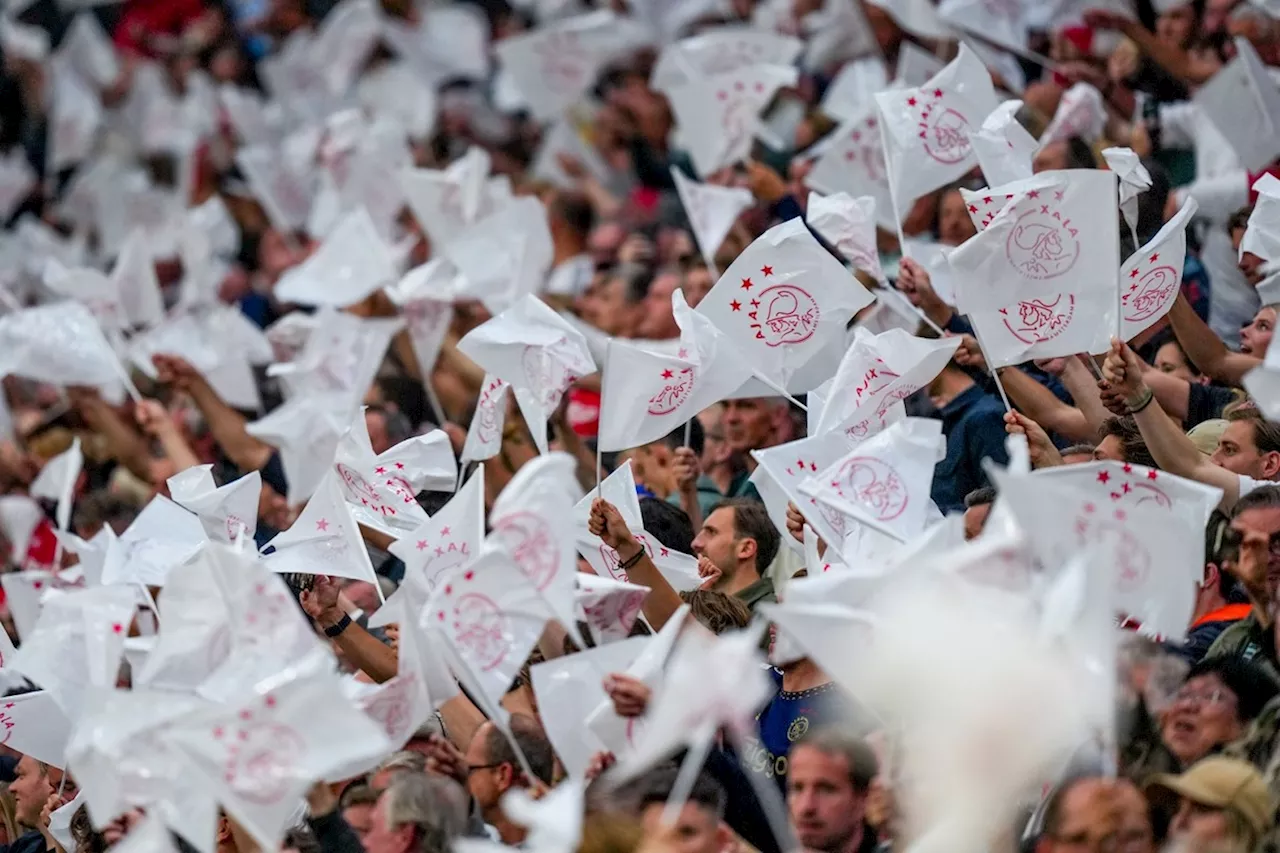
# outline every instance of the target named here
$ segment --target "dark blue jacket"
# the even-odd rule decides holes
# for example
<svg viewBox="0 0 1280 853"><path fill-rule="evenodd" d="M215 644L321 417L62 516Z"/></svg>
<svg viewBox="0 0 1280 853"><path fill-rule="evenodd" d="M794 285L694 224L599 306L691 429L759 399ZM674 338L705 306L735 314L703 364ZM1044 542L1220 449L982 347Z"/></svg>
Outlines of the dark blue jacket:
<svg viewBox="0 0 1280 853"><path fill-rule="evenodd" d="M1000 401L975 384L939 410L946 442L946 458L935 467L931 493L932 499L944 514L964 510L964 498L971 491L988 483L981 461L988 458L1003 466L1009 461L1005 447L1004 408Z"/></svg>

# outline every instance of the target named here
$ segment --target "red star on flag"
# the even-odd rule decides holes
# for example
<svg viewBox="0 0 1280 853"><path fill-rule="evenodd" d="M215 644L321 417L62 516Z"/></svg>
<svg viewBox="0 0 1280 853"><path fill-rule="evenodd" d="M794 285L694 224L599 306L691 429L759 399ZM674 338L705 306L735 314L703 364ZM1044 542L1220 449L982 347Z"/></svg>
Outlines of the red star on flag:
<svg viewBox="0 0 1280 853"><path fill-rule="evenodd" d="M375 473L380 475L386 473L386 468L382 466L378 466L375 470Z"/></svg>
<svg viewBox="0 0 1280 853"><path fill-rule="evenodd" d="M750 290L753 285L749 277L742 280L741 288L746 290Z"/></svg>
<svg viewBox="0 0 1280 853"><path fill-rule="evenodd" d="M935 98L939 98L943 96L943 91L940 89L935 89L933 94Z"/></svg>
<svg viewBox="0 0 1280 853"><path fill-rule="evenodd" d="M662 372L662 378L667 379L671 379L673 376L673 372L669 369L667 369Z"/></svg>
<svg viewBox="0 0 1280 853"><path fill-rule="evenodd" d="M1157 261L1159 257L1159 253L1155 253L1149 258L1149 262L1153 262L1153 263Z"/></svg>
<svg viewBox="0 0 1280 853"><path fill-rule="evenodd" d="M416 544L417 550L421 551L426 549L428 544L426 540L418 540Z"/></svg>
<svg viewBox="0 0 1280 853"><path fill-rule="evenodd" d="M762 266L761 270L762 274L767 277L773 275L773 268L770 266Z"/></svg>
<svg viewBox="0 0 1280 853"><path fill-rule="evenodd" d="M1109 481L1110 475L1108 471L1102 471L1098 473L1097 478L1098 482L1105 484Z"/></svg>
<svg viewBox="0 0 1280 853"><path fill-rule="evenodd" d="M730 304L731 310L737 312L735 311L740 311L741 305L740 301L734 300Z"/></svg>
<svg viewBox="0 0 1280 853"><path fill-rule="evenodd" d="M908 105L913 107L917 105L917 100L914 96L908 99Z"/></svg>
<svg viewBox="0 0 1280 853"><path fill-rule="evenodd" d="M1158 476L1156 470L1149 470L1146 477L1150 480L1156 480Z"/></svg>
<svg viewBox="0 0 1280 853"><path fill-rule="evenodd" d="M1033 190L1028 193L1028 198L1033 199L1037 199L1039 194L1038 191Z"/></svg>
<svg viewBox="0 0 1280 853"><path fill-rule="evenodd" d="M326 519L323 518L316 522L316 526L318 530L323 531L327 531L329 524Z"/></svg>
<svg viewBox="0 0 1280 853"><path fill-rule="evenodd" d="M441 535L446 536L450 535L450 527L445 527L441 529Z"/></svg>

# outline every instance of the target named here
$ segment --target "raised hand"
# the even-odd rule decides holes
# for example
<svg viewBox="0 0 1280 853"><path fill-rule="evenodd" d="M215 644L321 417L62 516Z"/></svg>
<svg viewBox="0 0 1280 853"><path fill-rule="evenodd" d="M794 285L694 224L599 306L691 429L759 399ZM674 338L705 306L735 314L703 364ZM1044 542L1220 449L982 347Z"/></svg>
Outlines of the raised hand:
<svg viewBox="0 0 1280 853"><path fill-rule="evenodd" d="M645 712L651 696L651 689L643 682L629 675L616 673L606 677L603 684L605 692L613 703L615 711L619 716L629 718L642 716Z"/></svg>

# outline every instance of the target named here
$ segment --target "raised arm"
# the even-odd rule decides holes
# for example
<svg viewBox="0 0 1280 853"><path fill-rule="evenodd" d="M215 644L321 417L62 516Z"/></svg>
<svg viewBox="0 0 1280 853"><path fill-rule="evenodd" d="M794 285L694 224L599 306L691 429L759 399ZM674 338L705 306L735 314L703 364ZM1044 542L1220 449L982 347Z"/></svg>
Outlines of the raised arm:
<svg viewBox="0 0 1280 853"><path fill-rule="evenodd" d="M1153 457L1161 469L1175 475L1198 481L1224 490L1219 507L1225 512L1229 511L1239 497L1239 476L1209 461L1154 399L1154 393L1144 381L1141 362L1127 345L1113 340L1112 348L1103 365L1104 380L1123 397Z"/></svg>
<svg viewBox="0 0 1280 853"><path fill-rule="evenodd" d="M1168 315L1174 332L1189 360L1204 374L1217 381L1236 387L1241 386L1244 375L1262 363L1262 359L1249 355L1232 352L1195 313L1183 295L1179 294Z"/></svg>
<svg viewBox="0 0 1280 853"><path fill-rule="evenodd" d="M600 498L593 502L589 523L589 531L614 550L630 582L648 587L650 591L642 604L642 612L654 630L659 630L683 604L679 595L657 568L642 545L636 540L616 507Z"/></svg>
<svg viewBox="0 0 1280 853"><path fill-rule="evenodd" d="M183 359L165 355L155 355L153 361L161 381L189 394L202 413L214 438L230 460L243 472L262 469L274 452L270 446L247 433L245 417L222 400L205 378Z"/></svg>

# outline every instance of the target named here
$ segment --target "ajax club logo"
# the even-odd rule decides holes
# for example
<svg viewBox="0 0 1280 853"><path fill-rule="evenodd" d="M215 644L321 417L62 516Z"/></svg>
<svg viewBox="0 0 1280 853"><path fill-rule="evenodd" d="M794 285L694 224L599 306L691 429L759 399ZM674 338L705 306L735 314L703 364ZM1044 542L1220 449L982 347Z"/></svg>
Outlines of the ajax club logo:
<svg viewBox="0 0 1280 853"><path fill-rule="evenodd" d="M1074 315L1074 296L1070 294L1060 294L1051 301L1039 299L1020 301L1011 309L1000 309L1000 314L1006 328L1021 342L1032 345L1057 338L1068 327Z"/></svg>
<svg viewBox="0 0 1280 853"><path fill-rule="evenodd" d="M878 521L888 521L896 518L904 512L908 504L908 492L899 474L893 467L874 457L854 457L843 465L831 485L840 496L867 509Z"/></svg>
<svg viewBox="0 0 1280 853"><path fill-rule="evenodd" d="M1053 203L1043 203L1041 191L1033 190L1011 212L1016 218L1007 238L1006 251L1009 262L1019 273L1028 278L1038 280L1053 279L1066 273L1075 265L1080 253L1078 230ZM1061 202L1065 193L1061 191L1053 191L1053 202Z"/></svg>
<svg viewBox="0 0 1280 853"><path fill-rule="evenodd" d="M943 164L956 164L969 156L971 150L969 139L970 126L967 117L953 106L947 106L946 93L941 87L930 90L923 90L907 98L907 105L918 112L918 135L928 156Z"/></svg>
<svg viewBox="0 0 1280 853"><path fill-rule="evenodd" d="M694 367L690 366L675 370L668 368L662 370L660 376L663 383L662 389L649 398L647 412L652 415L665 415L675 411L689 398L695 385L696 373Z"/></svg>
<svg viewBox="0 0 1280 853"><path fill-rule="evenodd" d="M769 285L768 280L774 275L772 266L764 265L759 269L765 284L756 283L750 276L741 280L741 289L747 293L742 296L747 302L735 299L730 302L731 312L745 311L756 338L770 347L799 344L811 338L817 330L821 312L816 301L808 291L794 284L784 283Z"/></svg>
<svg viewBox="0 0 1280 853"><path fill-rule="evenodd" d="M1145 258L1145 264L1141 264L1130 270L1126 277L1128 285L1121 298L1124 309L1124 319L1129 322L1141 322L1157 314L1176 297L1180 284L1181 275L1177 269L1166 264L1160 264L1160 253L1155 252Z"/></svg>

